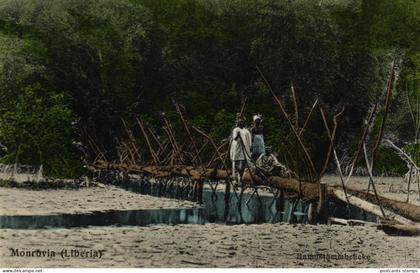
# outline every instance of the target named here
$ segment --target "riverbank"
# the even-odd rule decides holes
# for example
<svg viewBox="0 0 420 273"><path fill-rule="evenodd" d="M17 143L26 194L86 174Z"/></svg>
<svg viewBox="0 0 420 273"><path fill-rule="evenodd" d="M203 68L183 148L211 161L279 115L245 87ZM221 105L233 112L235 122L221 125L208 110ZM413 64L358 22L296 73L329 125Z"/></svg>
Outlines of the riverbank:
<svg viewBox="0 0 420 273"><path fill-rule="evenodd" d="M195 203L189 201L165 198L159 198L147 195L141 195L110 185L104 185L100 187L92 187L68 190L70 189L33 190L10 188L0 188L0 215L37 215L60 214L67 214L86 213L96 211L121 210L151 209L170 208L187 208L196 207Z"/></svg>
<svg viewBox="0 0 420 273"><path fill-rule="evenodd" d="M407 201L407 182L404 181L402 177L384 177L375 179L375 184L378 194L379 195L393 200L405 202ZM350 187L350 188L362 191L366 191L368 186L369 177L356 176L351 177L346 186ZM420 200L419 187L416 181L412 181L410 188L410 194L409 203L420 206ZM329 185L340 186L342 185L339 176L335 175L326 175L320 180L325 182ZM370 192L374 193L371 186Z"/></svg>
<svg viewBox="0 0 420 273"><path fill-rule="evenodd" d="M18 230L4 229L0 231L0 267L420 267L420 237L398 237L388 236L373 227L359 227L341 226L273 224L228 226L215 224L200 225L157 226L147 227L103 227L78 229ZM62 258L59 253L63 250L94 251L104 250L102 258L86 258L74 257ZM44 250L57 253L56 257L20 257L12 256L12 249L22 251Z"/></svg>
<svg viewBox="0 0 420 273"><path fill-rule="evenodd" d="M114 226L77 228L23 229L0 229L0 267L420 267L420 237L390 236L373 226L304 225L279 224L237 225L207 224L203 225L159 225L142 227L134 226ZM5 215L45 215L65 213L86 213L94 211L175 208L187 208L197 206L192 202L137 194L110 185L69 190L64 189L52 190L32 190L9 188L0 188L0 214ZM86 258L79 257L83 253L102 253L101 258L90 256ZM73 257L60 257L63 250L69 254L73 250ZM37 257L43 250L46 256ZM23 256L15 256L16 252L23 253ZM29 250L30 256L25 255Z"/></svg>

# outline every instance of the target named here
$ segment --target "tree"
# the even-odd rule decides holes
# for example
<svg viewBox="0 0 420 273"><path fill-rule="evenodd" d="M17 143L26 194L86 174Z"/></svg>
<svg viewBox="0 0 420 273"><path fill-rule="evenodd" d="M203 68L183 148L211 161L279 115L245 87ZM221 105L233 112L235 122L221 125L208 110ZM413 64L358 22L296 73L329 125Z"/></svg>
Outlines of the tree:
<svg viewBox="0 0 420 273"><path fill-rule="evenodd" d="M2 104L0 111L0 138L9 151L0 159L6 163L18 163L36 165L43 165L47 175L54 177L77 177L84 173L83 167L72 140L73 134L70 124L75 121L75 118L68 106L67 107L64 93L45 89L39 84L33 84L22 89L16 99Z"/></svg>
<svg viewBox="0 0 420 273"><path fill-rule="evenodd" d="M70 98L70 106L80 119L80 131L85 144L91 135L105 150L110 148L121 127L121 117L133 116L148 109L154 100L159 99L159 94L152 90L159 90L160 48L161 32L151 19L147 10L123 0L113 1L109 0L93 1L76 0L66 1L39 0L35 1L18 0L20 1L5 1L0 9L1 26L10 33L24 39L30 38L37 41L45 50L45 54L37 59L45 68L47 84L57 90L63 90Z"/></svg>

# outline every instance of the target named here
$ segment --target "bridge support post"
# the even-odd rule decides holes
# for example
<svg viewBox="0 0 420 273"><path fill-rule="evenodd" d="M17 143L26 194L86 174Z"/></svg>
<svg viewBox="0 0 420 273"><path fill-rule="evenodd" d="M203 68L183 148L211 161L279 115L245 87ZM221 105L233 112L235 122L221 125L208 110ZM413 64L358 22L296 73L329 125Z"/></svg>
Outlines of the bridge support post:
<svg viewBox="0 0 420 273"><path fill-rule="evenodd" d="M205 180L201 179L196 182L196 201L201 204L203 201L203 193L204 185L204 181Z"/></svg>
<svg viewBox="0 0 420 273"><path fill-rule="evenodd" d="M225 192L224 199L225 205L224 214L224 218L226 221L230 208L230 201L231 187L231 183L229 179L228 179L226 180L225 181Z"/></svg>
<svg viewBox="0 0 420 273"><path fill-rule="evenodd" d="M317 217L319 222L326 222L328 218L328 209L327 205L328 191L328 187L326 183L324 182L320 182L319 185L319 200L317 210Z"/></svg>

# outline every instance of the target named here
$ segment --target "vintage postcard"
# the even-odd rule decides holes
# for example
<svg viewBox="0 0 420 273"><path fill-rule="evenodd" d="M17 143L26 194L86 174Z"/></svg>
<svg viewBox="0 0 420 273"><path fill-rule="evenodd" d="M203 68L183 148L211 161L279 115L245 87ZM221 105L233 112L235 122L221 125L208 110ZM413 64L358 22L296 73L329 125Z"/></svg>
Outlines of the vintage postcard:
<svg viewBox="0 0 420 273"><path fill-rule="evenodd" d="M200 268L273 268L278 270L328 268L343 270L368 269L384 272L416 273L420 265L420 2L415 0L22 0L0 0L0 267L5 272L46 272L50 269L147 268L195 269Z"/></svg>

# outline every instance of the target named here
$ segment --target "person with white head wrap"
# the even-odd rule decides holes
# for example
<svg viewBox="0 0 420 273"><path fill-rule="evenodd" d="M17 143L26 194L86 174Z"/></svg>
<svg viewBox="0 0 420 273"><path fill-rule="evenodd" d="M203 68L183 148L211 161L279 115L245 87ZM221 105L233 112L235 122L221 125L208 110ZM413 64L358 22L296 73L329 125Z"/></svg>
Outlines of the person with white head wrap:
<svg viewBox="0 0 420 273"><path fill-rule="evenodd" d="M265 152L265 145L263 133L262 116L259 114L257 114L253 116L253 126L251 130L252 138L252 145L251 149L252 153L252 159L255 161L259 156Z"/></svg>

